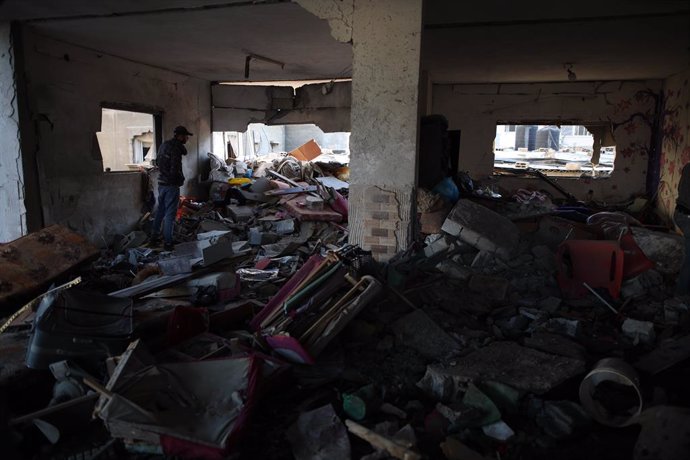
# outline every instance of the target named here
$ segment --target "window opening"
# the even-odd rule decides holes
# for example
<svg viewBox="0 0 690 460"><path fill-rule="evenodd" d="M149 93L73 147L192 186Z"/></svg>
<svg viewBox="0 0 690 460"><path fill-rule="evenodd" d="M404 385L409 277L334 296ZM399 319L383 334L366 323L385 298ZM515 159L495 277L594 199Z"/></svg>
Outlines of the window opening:
<svg viewBox="0 0 690 460"><path fill-rule="evenodd" d="M230 131L218 131L213 133L213 153L224 160L233 159L247 161L274 156L280 156L293 150L314 139L324 153L349 156L349 132L324 133L319 127L313 124L266 125L261 123L248 124L246 132Z"/></svg>
<svg viewBox="0 0 690 460"><path fill-rule="evenodd" d="M147 166L151 164L151 160L155 157L156 147L156 116L150 113L137 112L107 108L102 108L101 129L97 134L98 142L105 171L129 171L136 170L141 166Z"/></svg>
<svg viewBox="0 0 690 460"><path fill-rule="evenodd" d="M603 138L596 139L590 129L600 134L605 131L602 126L521 124L514 125L498 124L496 128L496 136L494 142L494 168L496 172L530 169L536 169L549 176L566 177L608 177L613 172L616 149L610 139L605 140L607 145L602 144ZM599 155L594 155L594 145L600 145Z"/></svg>

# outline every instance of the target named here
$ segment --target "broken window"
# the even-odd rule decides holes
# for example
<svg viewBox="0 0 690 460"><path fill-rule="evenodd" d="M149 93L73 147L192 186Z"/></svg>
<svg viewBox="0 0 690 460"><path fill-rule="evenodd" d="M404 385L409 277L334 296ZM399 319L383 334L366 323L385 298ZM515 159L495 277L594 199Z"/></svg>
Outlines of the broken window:
<svg viewBox="0 0 690 460"><path fill-rule="evenodd" d="M101 129L97 134L98 142L105 171L126 171L135 170L142 165L150 165L156 151L156 115L149 113L138 112L106 108L102 108Z"/></svg>
<svg viewBox="0 0 690 460"><path fill-rule="evenodd" d="M496 172L532 169L538 170L548 176L569 177L607 177L614 171L615 145L607 127L603 125L579 125L519 124L515 125L497 124L494 146L494 168Z"/></svg>
<svg viewBox="0 0 690 460"><path fill-rule="evenodd" d="M264 156L289 152L301 146L313 138L325 153L349 155L349 132L324 133L319 127L313 124L266 125L261 123L248 124L246 132L228 131L213 132L213 153L217 156L224 159L235 158L242 160L251 160Z"/></svg>

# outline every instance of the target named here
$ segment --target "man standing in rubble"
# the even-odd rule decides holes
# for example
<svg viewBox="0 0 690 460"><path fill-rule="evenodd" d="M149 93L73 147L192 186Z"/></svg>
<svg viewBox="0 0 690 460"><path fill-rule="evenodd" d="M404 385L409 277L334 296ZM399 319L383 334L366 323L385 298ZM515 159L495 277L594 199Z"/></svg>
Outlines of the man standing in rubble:
<svg viewBox="0 0 690 460"><path fill-rule="evenodd" d="M158 151L156 162L159 170L158 185L158 205L153 227L151 231L150 241L153 246L160 241L160 234L161 222L163 225L164 250L169 251L173 250L173 226L178 207L180 188L186 181L182 171L182 157L188 154L185 145L192 134L183 126L178 126L174 129L173 138L162 143Z"/></svg>
<svg viewBox="0 0 690 460"><path fill-rule="evenodd" d="M675 294L679 297L686 297L690 296L690 162L683 167L678 189L678 195L676 201L676 207L673 219L682 232L685 238L685 254L683 263L678 277Z"/></svg>

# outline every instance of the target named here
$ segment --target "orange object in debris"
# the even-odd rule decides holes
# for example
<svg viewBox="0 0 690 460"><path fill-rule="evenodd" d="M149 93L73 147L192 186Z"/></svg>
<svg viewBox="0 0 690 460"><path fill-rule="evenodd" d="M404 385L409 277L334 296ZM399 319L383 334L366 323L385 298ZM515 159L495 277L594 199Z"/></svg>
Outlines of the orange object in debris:
<svg viewBox="0 0 690 460"><path fill-rule="evenodd" d="M584 285L585 283L593 288L606 288L613 299L619 298L621 285L623 280L624 252L617 241L573 240L569 240L560 245L557 254L558 272L557 276L559 286L563 295L569 298L581 298L586 296L589 292Z"/></svg>
<svg viewBox="0 0 690 460"><path fill-rule="evenodd" d="M637 244L635 241L632 233L628 232L621 237L620 244L624 252L624 265L623 278L628 279L636 276L654 267L655 263L648 258Z"/></svg>
<svg viewBox="0 0 690 460"><path fill-rule="evenodd" d="M307 142L293 151L289 152L289 155L301 161L311 161L322 153L321 149L314 139L312 139Z"/></svg>

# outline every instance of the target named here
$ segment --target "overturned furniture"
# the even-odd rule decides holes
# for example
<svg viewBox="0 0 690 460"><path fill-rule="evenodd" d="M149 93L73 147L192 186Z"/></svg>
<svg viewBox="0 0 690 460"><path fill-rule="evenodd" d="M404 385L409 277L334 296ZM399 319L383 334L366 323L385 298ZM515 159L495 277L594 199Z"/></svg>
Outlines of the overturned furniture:
<svg viewBox="0 0 690 460"><path fill-rule="evenodd" d="M139 349L139 341L132 343L120 360L105 388L100 388L93 382L86 382L102 393L95 410L114 438L122 438L128 444L141 444L158 447L161 452L186 458L223 458L236 441L252 407L259 378L262 373L269 372L262 365L264 361L253 355L248 355L203 361L180 362L161 364L155 363L148 353Z"/></svg>
<svg viewBox="0 0 690 460"><path fill-rule="evenodd" d="M381 284L374 278L367 275L356 278L358 269L369 254L356 247L347 246L338 251L330 252L325 258L318 255L312 256L292 278L281 289L252 321L251 326L262 333L270 347L294 362L313 363L315 358L335 337L381 290Z"/></svg>

